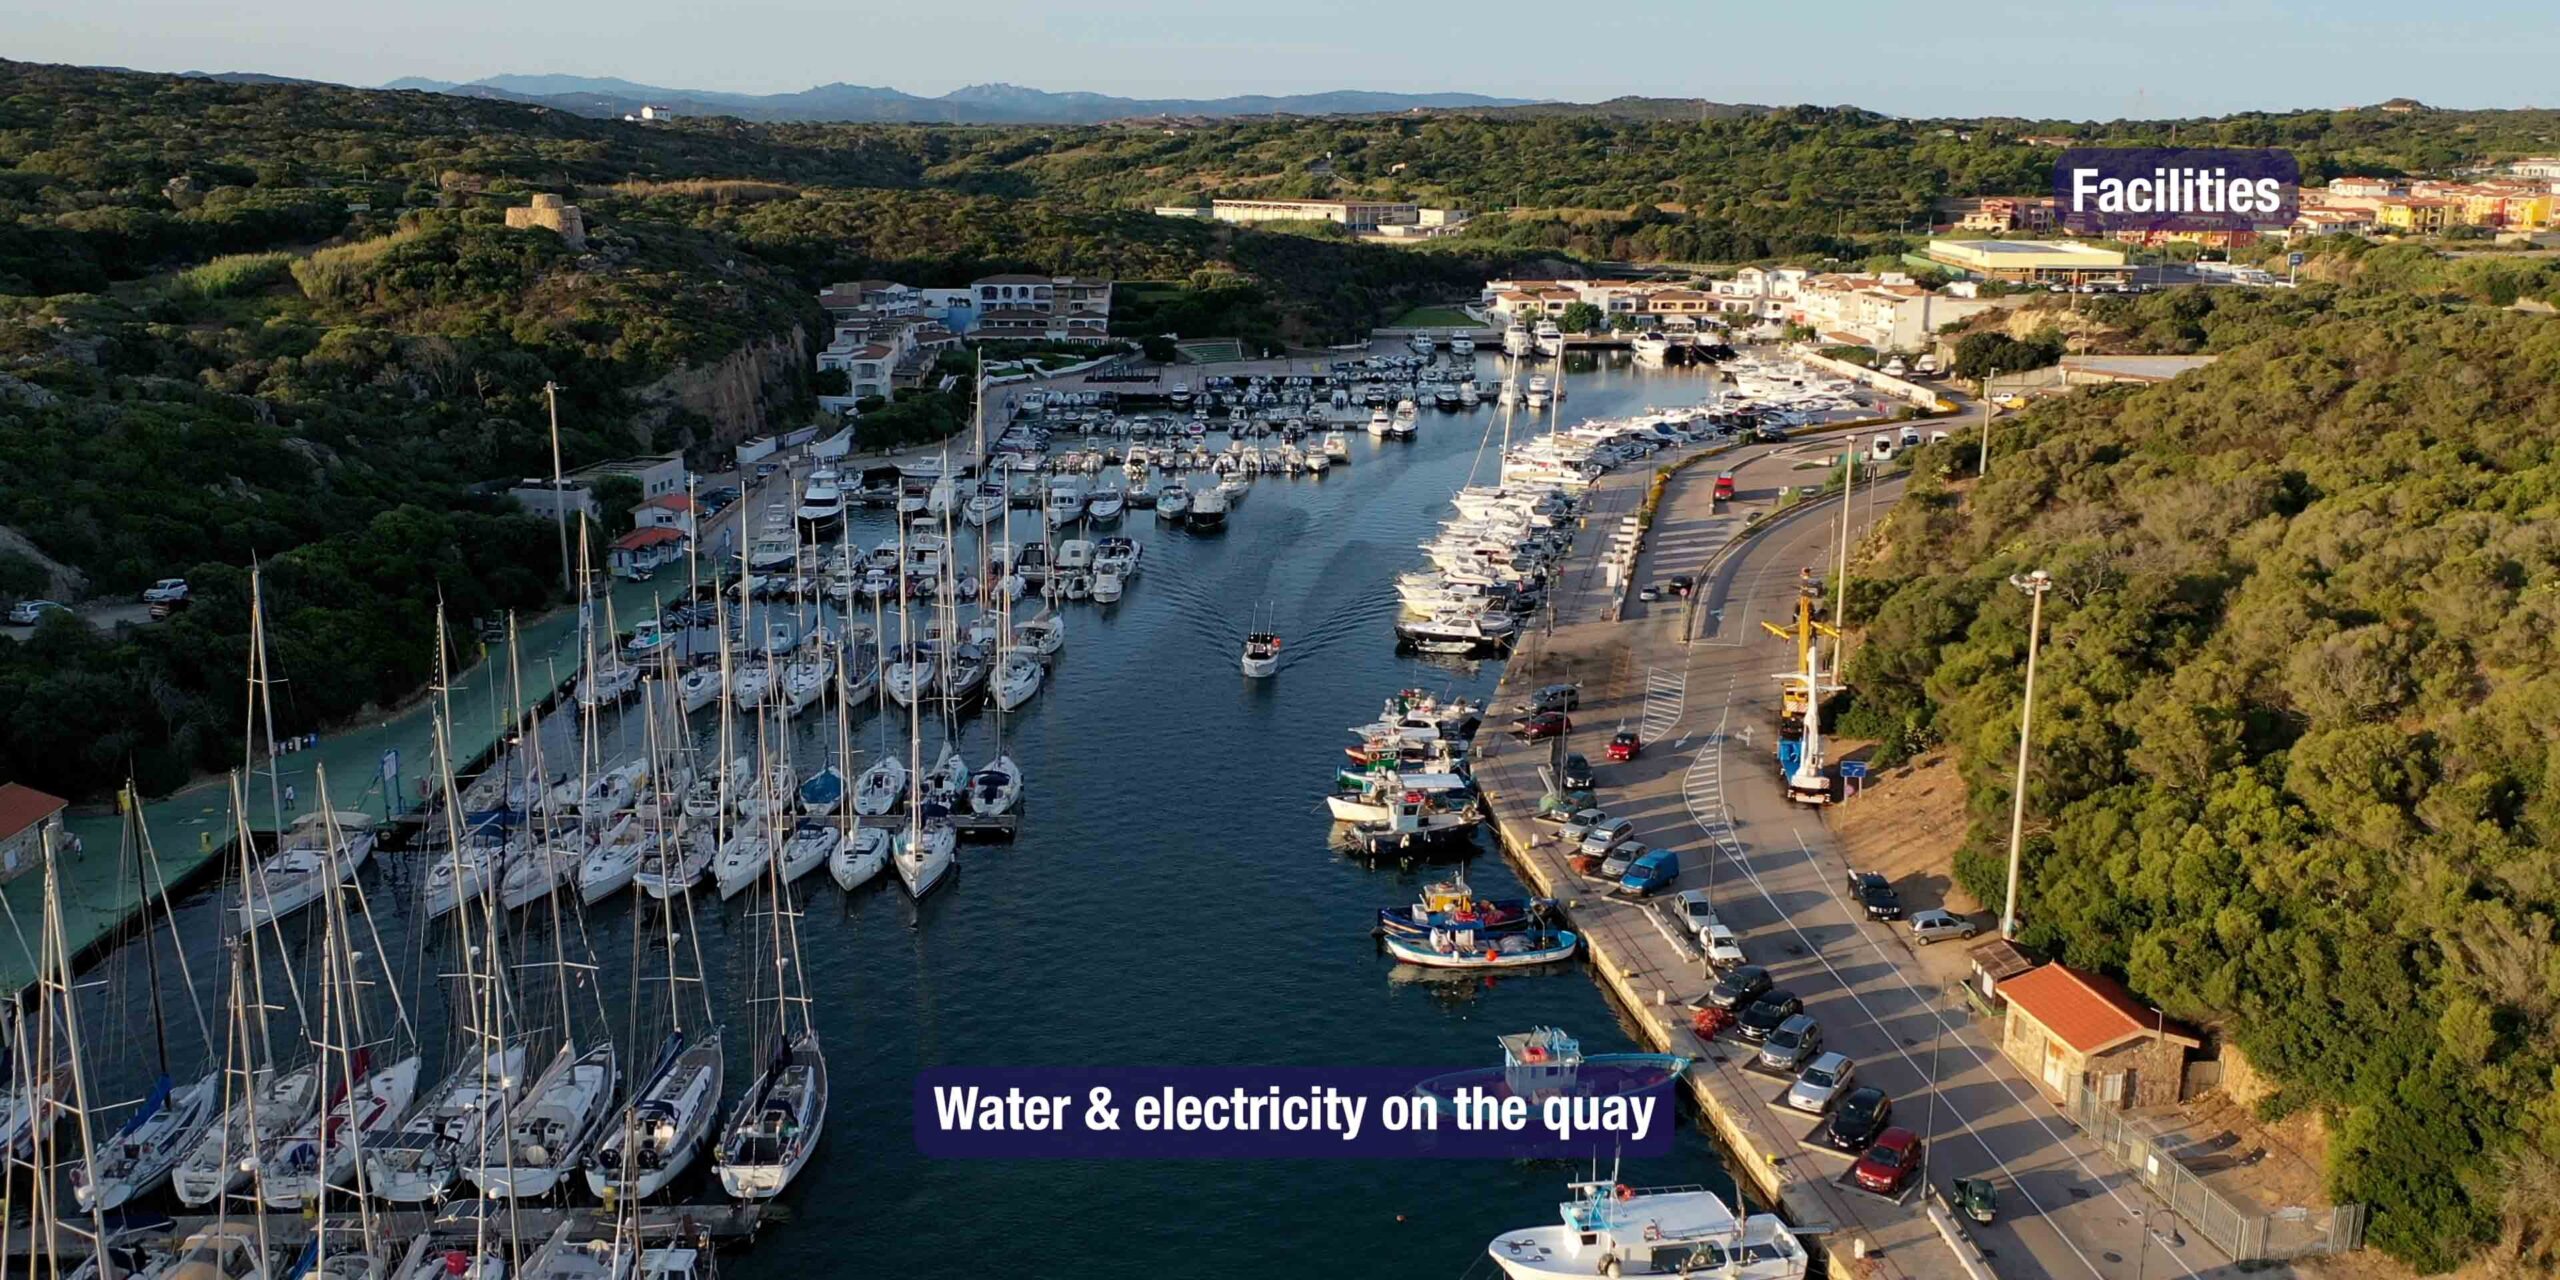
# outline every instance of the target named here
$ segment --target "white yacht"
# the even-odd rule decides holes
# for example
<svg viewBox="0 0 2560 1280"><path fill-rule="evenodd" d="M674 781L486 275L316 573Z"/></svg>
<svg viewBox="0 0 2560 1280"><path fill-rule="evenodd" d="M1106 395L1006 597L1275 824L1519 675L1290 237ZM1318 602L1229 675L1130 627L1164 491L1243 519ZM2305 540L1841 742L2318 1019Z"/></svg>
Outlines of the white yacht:
<svg viewBox="0 0 2560 1280"><path fill-rule="evenodd" d="M183 1158L191 1154L208 1131L222 1096L222 1075L216 1071L189 1085L175 1085L163 1074L139 1109L99 1147L90 1165L73 1164L69 1179L81 1210L113 1211L136 1195L151 1190Z"/></svg>
<svg viewBox="0 0 2560 1280"><path fill-rule="evenodd" d="M253 1139L271 1142L274 1135L298 1129L308 1122L319 1101L318 1066L308 1064L289 1072L260 1071L247 1095L239 1098L183 1158L173 1172L173 1186L181 1203L191 1208L210 1205L245 1179L252 1163Z"/></svg>
<svg viewBox="0 0 2560 1280"><path fill-rule="evenodd" d="M1666 362L1671 346L1668 336L1658 331L1649 331L1639 334L1631 340L1632 353L1637 364L1658 367Z"/></svg>
<svg viewBox="0 0 2560 1280"><path fill-rule="evenodd" d="M1503 350L1506 355L1517 357L1529 354L1533 350L1534 342L1531 331L1524 327L1513 325L1505 330L1502 337Z"/></svg>
<svg viewBox="0 0 2560 1280"><path fill-rule="evenodd" d="M550 1194L578 1163L608 1117L618 1076L615 1049L608 1040L579 1055L572 1044L564 1043L542 1075L525 1092L502 1128L490 1128L463 1174L487 1196L537 1198Z"/></svg>
<svg viewBox="0 0 2560 1280"><path fill-rule="evenodd" d="M821 467L811 473L794 516L808 534L824 534L833 532L842 522L845 502L839 474L831 468Z"/></svg>
<svg viewBox="0 0 2560 1280"><path fill-rule="evenodd" d="M1216 532L1224 528L1230 506L1230 500L1221 486L1212 485L1194 491L1188 527L1198 532Z"/></svg>
<svg viewBox="0 0 2560 1280"><path fill-rule="evenodd" d="M1550 357L1560 355L1564 345L1562 333L1552 320L1541 320L1535 326L1533 338L1537 354Z"/></svg>
<svg viewBox="0 0 2560 1280"><path fill-rule="evenodd" d="M1385 438L1392 430L1393 419L1387 409L1382 406L1373 410L1367 421L1367 433L1375 438Z"/></svg>
<svg viewBox="0 0 2560 1280"><path fill-rule="evenodd" d="M1527 382L1524 395L1526 405L1532 409L1544 407L1549 400L1551 387L1549 380L1544 374L1530 376Z"/></svg>
<svg viewBox="0 0 2560 1280"><path fill-rule="evenodd" d="M670 1036L619 1123L612 1124L586 1163L585 1178L591 1193L623 1203L645 1199L667 1186L689 1167L709 1133L720 1103L725 1062L721 1030L715 1029L701 1043L685 1046L681 1031Z"/></svg>
<svg viewBox="0 0 2560 1280"><path fill-rule="evenodd" d="M256 867L236 909L244 930L251 930L310 906L330 884L350 881L369 858L375 845L374 819L356 811L314 812L297 817L288 827L276 851ZM328 834L333 818L340 839L333 848Z"/></svg>
<svg viewBox="0 0 2560 1280"><path fill-rule="evenodd" d="M850 891L876 877L888 864L893 843L888 831L877 827L854 827L838 844L829 861L830 874L842 889Z"/></svg>
<svg viewBox="0 0 2560 1280"><path fill-rule="evenodd" d="M396 1125L415 1097L421 1061L413 1054L380 1071L368 1074L357 1088L342 1095L324 1116L311 1119L272 1146L260 1161L263 1202L272 1209L297 1210L325 1185L342 1185L353 1170L358 1143L376 1141ZM355 1058L361 1068L369 1056L360 1050Z"/></svg>
<svg viewBox="0 0 2560 1280"><path fill-rule="evenodd" d="M1061 528L1086 514L1087 500L1085 486L1079 478L1069 475L1053 477L1048 484L1043 506L1049 525L1053 528Z"/></svg>
<svg viewBox="0 0 2560 1280"><path fill-rule="evenodd" d="M478 1150L492 1121L502 1122L511 1110L526 1062L527 1047L521 1040L466 1061L437 1086L396 1131L379 1142L368 1142L363 1151L370 1193L396 1204L441 1202L457 1178L463 1153Z"/></svg>
<svg viewBox="0 0 2560 1280"><path fill-rule="evenodd" d="M804 1030L783 1046L740 1101L716 1158L716 1171L725 1192L741 1200L764 1200L778 1195L806 1164L821 1136L828 1098L827 1072L815 1030Z"/></svg>
<svg viewBox="0 0 2560 1280"><path fill-rule="evenodd" d="M720 849L713 863L713 878L721 899L730 898L751 884L765 872L773 857L772 841L759 826L750 825L747 829L734 833Z"/></svg>
<svg viewBox="0 0 2560 1280"><path fill-rule="evenodd" d="M1697 1185L1640 1189L1609 1181L1570 1183L1571 1199L1561 1204L1559 1224L1506 1232L1492 1240L1486 1252L1510 1280L1550 1280L1567 1277L1650 1275L1718 1277L1722 1280L1802 1280L1811 1265L1804 1246L1782 1220L1766 1213L1741 1217L1713 1191Z"/></svg>

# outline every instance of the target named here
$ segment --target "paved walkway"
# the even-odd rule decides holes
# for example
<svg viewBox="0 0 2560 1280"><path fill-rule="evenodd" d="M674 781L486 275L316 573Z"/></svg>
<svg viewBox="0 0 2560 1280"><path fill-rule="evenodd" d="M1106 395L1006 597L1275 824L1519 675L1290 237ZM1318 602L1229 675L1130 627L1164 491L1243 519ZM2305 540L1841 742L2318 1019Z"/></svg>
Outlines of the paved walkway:
<svg viewBox="0 0 2560 1280"><path fill-rule="evenodd" d="M1586 692L1569 747L1598 759L1600 743L1622 723L1654 730L1639 761L1601 767L1601 803L1614 815L1635 818L1639 839L1683 851L1682 888L1707 888L1752 961L1768 965L1822 1023L1828 1047L1856 1058L1860 1077L1896 1098L1895 1121L1928 1136L1928 1181L1988 1175L2002 1183L2003 1219L1978 1233L1997 1275L2102 1280L2189 1276L2227 1269L2228 1263L2192 1235L2144 1246L2146 1219L2174 1235L2165 1212L1994 1049L1996 1025L1976 1025L1967 1004L1926 977L1901 930L1866 922L1841 893L1846 871L1820 813L1786 803L1777 784L1773 741L1778 672L1793 664L1789 646L1757 625L1791 616L1799 568L1833 563L1839 522L1836 501L1774 516L1764 531L1717 557L1750 512L1776 512L1780 488L1819 481L1824 471L1799 465L1838 451L1836 442L1796 442L1697 463L1672 482L1635 581L1691 572L1706 578L1697 600L1628 604L1625 620L1610 624L1579 588L1561 598L1554 630L1527 638L1503 681L1506 700L1547 679L1581 678ZM1712 1119L1801 1228L1829 1228L1834 1263L1848 1262L1863 1241L1868 1275L1955 1276L1963 1272L1914 1193L1891 1201L1847 1185L1848 1158L1808 1142L1820 1121L1779 1105L1788 1080L1754 1070L1740 1041L1700 1044L1689 1030L1689 1004L1712 982L1693 948L1650 904L1629 903L1574 875L1545 827L1525 820L1544 791L1544 750L1501 743L1479 769L1516 861L1557 896L1571 900L1574 923L1591 942L1597 975L1666 1047L1701 1056L1691 1080ZM1710 498L1718 469L1735 470L1740 492L1725 511ZM1650 471L1604 480L1597 503L1622 486L1640 496ZM1863 483L1851 513L1860 528L1871 518ZM1880 516L1897 491L1888 481L1872 510ZM1594 555L1605 534L1577 547L1577 557Z"/></svg>

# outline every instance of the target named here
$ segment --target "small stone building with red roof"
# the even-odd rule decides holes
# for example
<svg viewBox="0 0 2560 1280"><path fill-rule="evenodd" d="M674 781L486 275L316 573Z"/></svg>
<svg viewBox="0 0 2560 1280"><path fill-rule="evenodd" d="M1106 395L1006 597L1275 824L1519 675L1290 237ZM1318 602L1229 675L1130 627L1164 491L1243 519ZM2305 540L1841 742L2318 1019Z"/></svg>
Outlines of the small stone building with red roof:
<svg viewBox="0 0 2560 1280"><path fill-rule="evenodd" d="M2168 1106L2181 1101L2188 1053L2201 1047L2201 1038L2192 1030L2146 1005L2111 978L2055 962L1999 981L1997 992L2008 1007L2002 1037L2002 1051L2056 1101L2067 1102L2084 1084L2105 1104L2122 1107Z"/></svg>

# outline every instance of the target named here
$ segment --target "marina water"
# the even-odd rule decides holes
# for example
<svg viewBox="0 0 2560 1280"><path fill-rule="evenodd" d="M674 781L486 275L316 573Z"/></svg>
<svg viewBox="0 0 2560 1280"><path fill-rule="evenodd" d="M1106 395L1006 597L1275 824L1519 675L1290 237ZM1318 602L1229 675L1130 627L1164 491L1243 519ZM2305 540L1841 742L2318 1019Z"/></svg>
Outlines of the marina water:
<svg viewBox="0 0 2560 1280"><path fill-rule="evenodd" d="M1490 482L1499 445L1478 449L1499 409L1424 413L1418 441L1378 441L1350 426L1352 461L1321 476L1260 476L1219 535L1189 535L1132 510L1112 529L1145 544L1143 570L1116 605L1065 604L1069 639L1039 696L1004 721L1005 745L1028 775L1018 841L964 847L953 879L918 907L885 875L847 896L820 871L794 885L809 985L834 1084L824 1144L751 1249L723 1260L733 1278L852 1274L934 1277L995 1267L1043 1276L1458 1276L1481 1262L1484 1243L1501 1230L1551 1221L1572 1166L1484 1162L927 1162L911 1142L911 1079L931 1064L1493 1065L1496 1035L1544 1024L1569 1029L1595 1054L1637 1046L1579 963L1495 977L1431 974L1394 965L1370 940L1375 908L1405 902L1446 868L1370 867L1330 851L1322 798L1357 726L1400 687L1488 696L1499 664L1429 660L1394 650L1395 574L1410 570L1472 468ZM421 854L381 856L365 876L390 971L425 1042L430 1081L454 1058L437 976L457 969L451 923L412 928ZM601 989L575 996L591 1019L600 1006L622 1044L626 1082L663 1034L664 982L641 982L638 1044L631 1032L634 918L656 934L658 904L626 891L571 924L570 953L591 948ZM707 883L676 919L700 948L728 1037L732 1095L753 1072L749 983L765 958L754 892L720 903ZM130 1100L147 1087L153 1054L143 957L132 943L110 956L82 1008L99 1073L92 1096ZM1714 384L1704 371L1638 371L1621 358L1573 366L1561 422L1699 402ZM219 1050L223 1011L212 1003L224 970L213 891L182 905L176 918ZM522 1020L544 1022L554 1004L547 926L540 908L518 913L515 986ZM1675 1157L1629 1163L1629 1182L1729 1185L1705 1136L1684 1126ZM1287 641L1276 679L1240 678L1236 654L1258 611ZM881 749L906 750L903 708L860 710L851 729L859 769ZM834 744L833 710L822 702L793 725L795 768L813 772ZM209 1060L192 1016L168 1005L173 1074L191 1080ZM1467 875L1489 897L1526 893L1487 838ZM973 768L996 754L996 717L983 707L965 720L959 745ZM310 974L320 912L284 924L296 969ZM896 534L891 511L855 509L850 532L865 547ZM677 1198L718 1199L703 1159ZM608 763L638 749L610 715ZM1036 513L1015 511L1014 539L1036 539ZM577 762L551 746L553 772Z"/></svg>

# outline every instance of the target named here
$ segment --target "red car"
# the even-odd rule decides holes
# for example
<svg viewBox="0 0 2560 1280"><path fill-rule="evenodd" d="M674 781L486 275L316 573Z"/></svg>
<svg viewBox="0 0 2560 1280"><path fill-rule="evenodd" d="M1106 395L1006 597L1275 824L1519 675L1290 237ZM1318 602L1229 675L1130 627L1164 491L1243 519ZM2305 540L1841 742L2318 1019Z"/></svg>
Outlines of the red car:
<svg viewBox="0 0 2560 1280"><path fill-rule="evenodd" d="M1606 758L1614 763L1634 760L1641 751L1641 741L1634 731L1622 730L1615 734L1606 745Z"/></svg>
<svg viewBox="0 0 2560 1280"><path fill-rule="evenodd" d="M1862 1189L1882 1195L1894 1195L1900 1192L1920 1166L1923 1140L1911 1130L1897 1126L1885 1130L1856 1162L1852 1169L1857 1183Z"/></svg>
<svg viewBox="0 0 2560 1280"><path fill-rule="evenodd" d="M1533 741L1561 736L1571 731L1570 719L1560 712L1542 712L1524 717L1514 723L1514 730L1521 738Z"/></svg>

